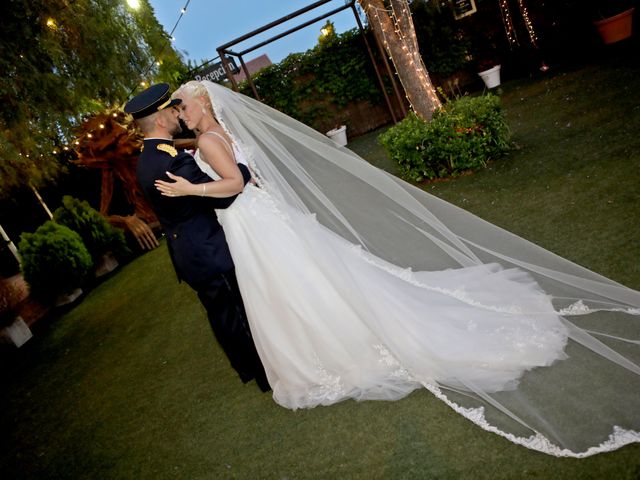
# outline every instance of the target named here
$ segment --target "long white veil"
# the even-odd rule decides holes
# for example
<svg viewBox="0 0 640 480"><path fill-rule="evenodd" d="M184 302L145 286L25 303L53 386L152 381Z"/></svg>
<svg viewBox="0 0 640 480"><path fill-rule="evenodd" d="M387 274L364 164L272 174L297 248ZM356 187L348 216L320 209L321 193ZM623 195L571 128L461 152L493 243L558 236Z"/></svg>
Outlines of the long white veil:
<svg viewBox="0 0 640 480"><path fill-rule="evenodd" d="M569 341L565 351L568 357L548 367L534 369L525 373L514 390L489 393L468 382L462 386L426 384L426 388L457 411L483 428L530 448L558 456L584 457L640 441L640 293L586 269L485 221L372 166L348 149L336 146L332 140L295 120L257 101L210 82L203 81L210 95L217 118L245 155L261 186L280 199L306 213L314 213L321 224L372 254L407 271L432 271L494 263L527 271L551 298L569 333ZM478 307L520 313L518 298L502 298ZM521 311L534 318L539 312Z"/></svg>

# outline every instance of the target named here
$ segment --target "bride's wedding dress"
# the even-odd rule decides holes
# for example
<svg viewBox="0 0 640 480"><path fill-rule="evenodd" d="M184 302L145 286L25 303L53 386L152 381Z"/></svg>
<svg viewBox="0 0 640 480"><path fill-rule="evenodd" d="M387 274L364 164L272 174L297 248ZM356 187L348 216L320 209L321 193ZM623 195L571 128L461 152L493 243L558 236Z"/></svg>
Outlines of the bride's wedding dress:
<svg viewBox="0 0 640 480"><path fill-rule="evenodd" d="M364 399L398 399L424 384L443 384L458 387L471 383L491 392L513 388L524 371L562 359L567 333L549 299L530 276L517 269L504 270L497 263L433 272L413 272L401 269L365 252L319 224L312 215L305 215L270 195L268 188L249 185L230 208L217 212L233 256L238 280L256 344L277 403L291 409L331 404L349 398ZM200 168L214 178L220 178L207 163L195 156ZM243 161L241 152L235 149L236 159Z"/></svg>
<svg viewBox="0 0 640 480"><path fill-rule="evenodd" d="M384 238L380 240L387 251L400 252L382 259L374 240L364 239L362 234L384 229L389 222L405 225L392 203L376 204L377 197L366 198L373 210L356 212L336 207L326 185L322 165L310 164L298 171L299 165L273 168L295 149L289 124L279 124L272 111L263 116L265 107L239 96L208 83L216 115L234 141L235 160L249 164L257 174L258 185L249 184L230 208L218 212L236 267L237 276L255 342L278 404L293 409L327 405L346 399L399 399L417 388L426 388L470 420L515 442L554 455L585 456L639 440L640 411L618 411L638 405L640 367L565 319L568 314L602 312L623 315L626 323L640 312L632 306L618 306L598 298L559 303L533 275L550 268L538 253L539 266L493 251L478 261L484 251L470 239L453 239L447 244L448 227L432 218L433 232L425 226L412 226L456 261L443 268L410 269L402 250L412 248L413 237ZM594 368L602 370L593 375L597 381L631 371L632 383L622 379L629 391L592 392L600 387L589 376ZM298 201L296 182L302 182L322 203ZM357 225L355 219L378 212L378 218L367 218L371 231ZM219 177L196 153L196 162L214 179ZM615 415L601 409L600 403L613 405L619 400ZM596 395L597 402L576 401L575 395ZM628 339L619 337L631 359L635 355ZM304 141L298 155L313 147ZM343 183L341 189L359 188L357 184ZM426 258L424 265L437 264L437 258ZM593 289L593 279L584 279L585 287ZM603 417L593 422L588 418L597 413ZM243 130L254 120L252 133ZM556 276L576 276L574 270ZM326 142L327 150L342 151ZM587 357L582 350L598 353ZM268 162L265 152L274 152ZM423 254L438 256L428 249ZM579 382L567 381L577 375ZM279 129L289 137L274 133ZM327 206L330 216L319 205ZM355 196L347 204L357 203Z"/></svg>

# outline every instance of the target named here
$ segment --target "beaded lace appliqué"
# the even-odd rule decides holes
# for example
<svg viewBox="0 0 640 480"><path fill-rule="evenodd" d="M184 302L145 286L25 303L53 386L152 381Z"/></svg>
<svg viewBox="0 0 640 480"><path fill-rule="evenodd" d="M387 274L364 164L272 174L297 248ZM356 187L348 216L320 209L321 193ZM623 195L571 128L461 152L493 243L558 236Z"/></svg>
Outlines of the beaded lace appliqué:
<svg viewBox="0 0 640 480"><path fill-rule="evenodd" d="M340 376L331 374L324 366L318 356L314 353L314 365L318 374L319 382L318 384L308 389L307 396L308 401L312 404L317 403L333 403L344 397L346 393Z"/></svg>

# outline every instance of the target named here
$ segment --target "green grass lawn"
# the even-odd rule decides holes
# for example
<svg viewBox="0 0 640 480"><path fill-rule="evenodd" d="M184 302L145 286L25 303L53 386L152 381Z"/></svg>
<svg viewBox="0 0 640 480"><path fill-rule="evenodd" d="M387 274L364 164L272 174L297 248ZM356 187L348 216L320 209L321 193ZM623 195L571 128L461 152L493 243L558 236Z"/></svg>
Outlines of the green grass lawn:
<svg viewBox="0 0 640 480"><path fill-rule="evenodd" d="M1 349L0 477L27 479L59 478L240 479L376 478L457 479L638 479L640 475L640 448L638 444L582 460L553 458L515 445L470 423L423 390L397 402L343 402L333 406L293 412L279 407L253 384L241 385L215 343L196 295L186 286L177 284L164 244L118 270L72 308L60 311L36 325L36 336L20 350ZM511 82L503 86L502 98L518 149L483 171L450 181L423 185L429 191L572 260L636 288L640 288L640 195L636 189L640 183L640 78L638 64L613 60L573 71L556 71L538 78ZM349 146L382 168L392 169L372 134L353 141Z"/></svg>

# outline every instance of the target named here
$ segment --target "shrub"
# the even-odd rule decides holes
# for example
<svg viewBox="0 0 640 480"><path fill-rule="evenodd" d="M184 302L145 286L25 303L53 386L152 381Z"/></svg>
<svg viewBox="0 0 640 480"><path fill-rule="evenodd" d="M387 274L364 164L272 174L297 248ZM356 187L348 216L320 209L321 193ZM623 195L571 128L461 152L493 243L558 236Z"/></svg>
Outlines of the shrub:
<svg viewBox="0 0 640 480"><path fill-rule="evenodd" d="M94 264L98 264L102 255L109 251L113 252L117 256L123 256L130 253L127 246L123 231L111 225L104 216L90 206L88 202L79 200L69 196L63 196L63 205L54 212L53 220L58 223L67 227L79 234L84 244L91 255Z"/></svg>
<svg viewBox="0 0 640 480"><path fill-rule="evenodd" d="M402 121L388 130L379 137L379 141L392 159L398 163L402 177L409 180L416 181L457 175L464 171L477 169L486 166L487 162L498 157L509 149L509 130L501 108L499 98L489 94L481 97L463 97L457 100L447 102L442 108L434 113L433 119L429 122L424 122L412 112Z"/></svg>
<svg viewBox="0 0 640 480"><path fill-rule="evenodd" d="M81 285L92 266L91 256L82 241L80 235L67 227L48 220L33 233L22 233L19 248L22 259L22 268L25 281L30 285L31 291L35 296L47 299L70 292Z"/></svg>
<svg viewBox="0 0 640 480"><path fill-rule="evenodd" d="M328 117L333 116L351 102L368 101L373 104L380 101L381 94L377 85L373 69L358 29L353 29L343 33L327 35L319 44L303 53L293 53L278 63L264 68L252 75L252 79L264 103L312 127L322 131ZM253 97L250 86L246 81L239 85L239 92Z"/></svg>

